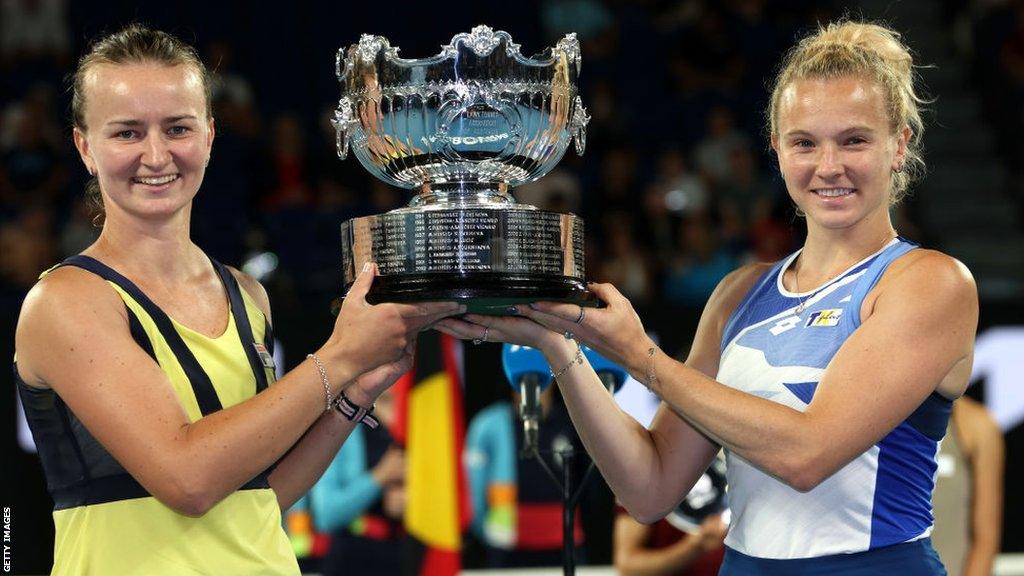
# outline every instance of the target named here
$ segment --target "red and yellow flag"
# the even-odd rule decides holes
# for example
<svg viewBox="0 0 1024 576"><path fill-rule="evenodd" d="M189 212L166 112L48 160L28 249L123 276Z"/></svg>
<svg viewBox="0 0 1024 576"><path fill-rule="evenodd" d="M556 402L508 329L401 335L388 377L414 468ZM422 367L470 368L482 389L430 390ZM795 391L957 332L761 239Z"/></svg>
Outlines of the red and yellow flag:
<svg viewBox="0 0 1024 576"><path fill-rule="evenodd" d="M410 576L439 576L458 573L461 566L461 536L470 522L470 503L464 472L461 462L465 430L462 394L461 342L449 336L428 330L419 336L414 369L395 385L397 416L393 432L395 440L406 447L406 496L405 526L409 537L404 550L403 572Z"/></svg>

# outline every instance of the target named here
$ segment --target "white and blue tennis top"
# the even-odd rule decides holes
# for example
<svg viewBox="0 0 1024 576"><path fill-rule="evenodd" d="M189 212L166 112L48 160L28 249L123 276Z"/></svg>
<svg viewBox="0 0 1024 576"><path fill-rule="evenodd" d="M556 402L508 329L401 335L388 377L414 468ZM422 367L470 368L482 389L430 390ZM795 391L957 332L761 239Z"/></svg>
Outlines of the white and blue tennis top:
<svg viewBox="0 0 1024 576"><path fill-rule="evenodd" d="M929 536L932 527L931 498L937 466L938 445L946 429L951 403L934 392L914 413L873 446L809 492L801 493L758 469L739 456L727 450L729 501L733 519L725 544L738 552L758 558L795 559L865 551ZM721 360L717 380L732 387L804 412L821 377L836 352L859 325L862 300L893 260L917 246L899 238L814 291L798 294L787 291L782 284L783 274L800 252L795 253L772 267L753 287L729 319L723 334ZM803 301L805 306L799 315L795 312Z"/></svg>

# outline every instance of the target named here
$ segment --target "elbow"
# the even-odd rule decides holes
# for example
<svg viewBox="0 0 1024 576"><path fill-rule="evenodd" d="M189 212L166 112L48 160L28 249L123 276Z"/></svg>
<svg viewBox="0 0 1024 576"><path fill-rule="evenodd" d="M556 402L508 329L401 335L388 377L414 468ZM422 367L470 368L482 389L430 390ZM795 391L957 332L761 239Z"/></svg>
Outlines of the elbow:
<svg viewBox="0 0 1024 576"><path fill-rule="evenodd" d="M663 509L650 504L638 503L631 505L624 503L622 504L628 514L635 520L640 523L646 525L652 524L664 518L672 509Z"/></svg>
<svg viewBox="0 0 1024 576"><path fill-rule="evenodd" d="M802 493L810 492L832 475L836 471L831 469L823 457L814 455L798 455L791 458L782 460L776 470L770 471L771 474L795 490Z"/></svg>
<svg viewBox="0 0 1024 576"><path fill-rule="evenodd" d="M204 515L218 503L220 499L215 495L197 478L176 478L171 481L169 485L158 488L151 493L164 504L176 512L185 516L196 518Z"/></svg>

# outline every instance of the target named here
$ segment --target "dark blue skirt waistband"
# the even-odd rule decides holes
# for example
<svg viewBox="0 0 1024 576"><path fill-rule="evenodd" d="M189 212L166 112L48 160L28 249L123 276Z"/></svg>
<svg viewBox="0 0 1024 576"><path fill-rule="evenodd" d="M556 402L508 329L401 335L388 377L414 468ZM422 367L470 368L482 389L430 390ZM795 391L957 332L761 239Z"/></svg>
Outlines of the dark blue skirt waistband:
<svg viewBox="0 0 1024 576"><path fill-rule="evenodd" d="M918 540L857 553L832 555L820 557L787 560L758 558L746 555L727 547L723 564L719 576L802 576L806 575L859 576L897 575L902 576L946 576L946 571L932 545L930 537Z"/></svg>

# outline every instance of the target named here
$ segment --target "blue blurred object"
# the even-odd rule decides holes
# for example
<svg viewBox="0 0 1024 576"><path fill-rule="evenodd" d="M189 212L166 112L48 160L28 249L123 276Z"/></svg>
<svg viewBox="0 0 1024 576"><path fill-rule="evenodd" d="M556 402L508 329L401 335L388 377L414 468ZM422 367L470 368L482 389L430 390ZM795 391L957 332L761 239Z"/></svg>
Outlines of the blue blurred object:
<svg viewBox="0 0 1024 576"><path fill-rule="evenodd" d="M521 455L522 459L536 457L538 453L540 409L540 395L551 383L553 379L548 363L540 351L529 347L505 343L503 347L502 360L505 373L510 385L519 395L519 416L523 425L523 441Z"/></svg>
<svg viewBox="0 0 1024 576"><path fill-rule="evenodd" d="M543 354L538 350L530 347L505 343L502 347L502 362L504 371L509 383L516 392L520 392L520 385L526 377L536 378L539 391L542 392L553 382L550 368Z"/></svg>
<svg viewBox="0 0 1024 576"><path fill-rule="evenodd" d="M605 385L613 394L617 392L621 389L629 375L626 370L606 358L595 350L586 346L581 346L585 356L594 370Z"/></svg>

